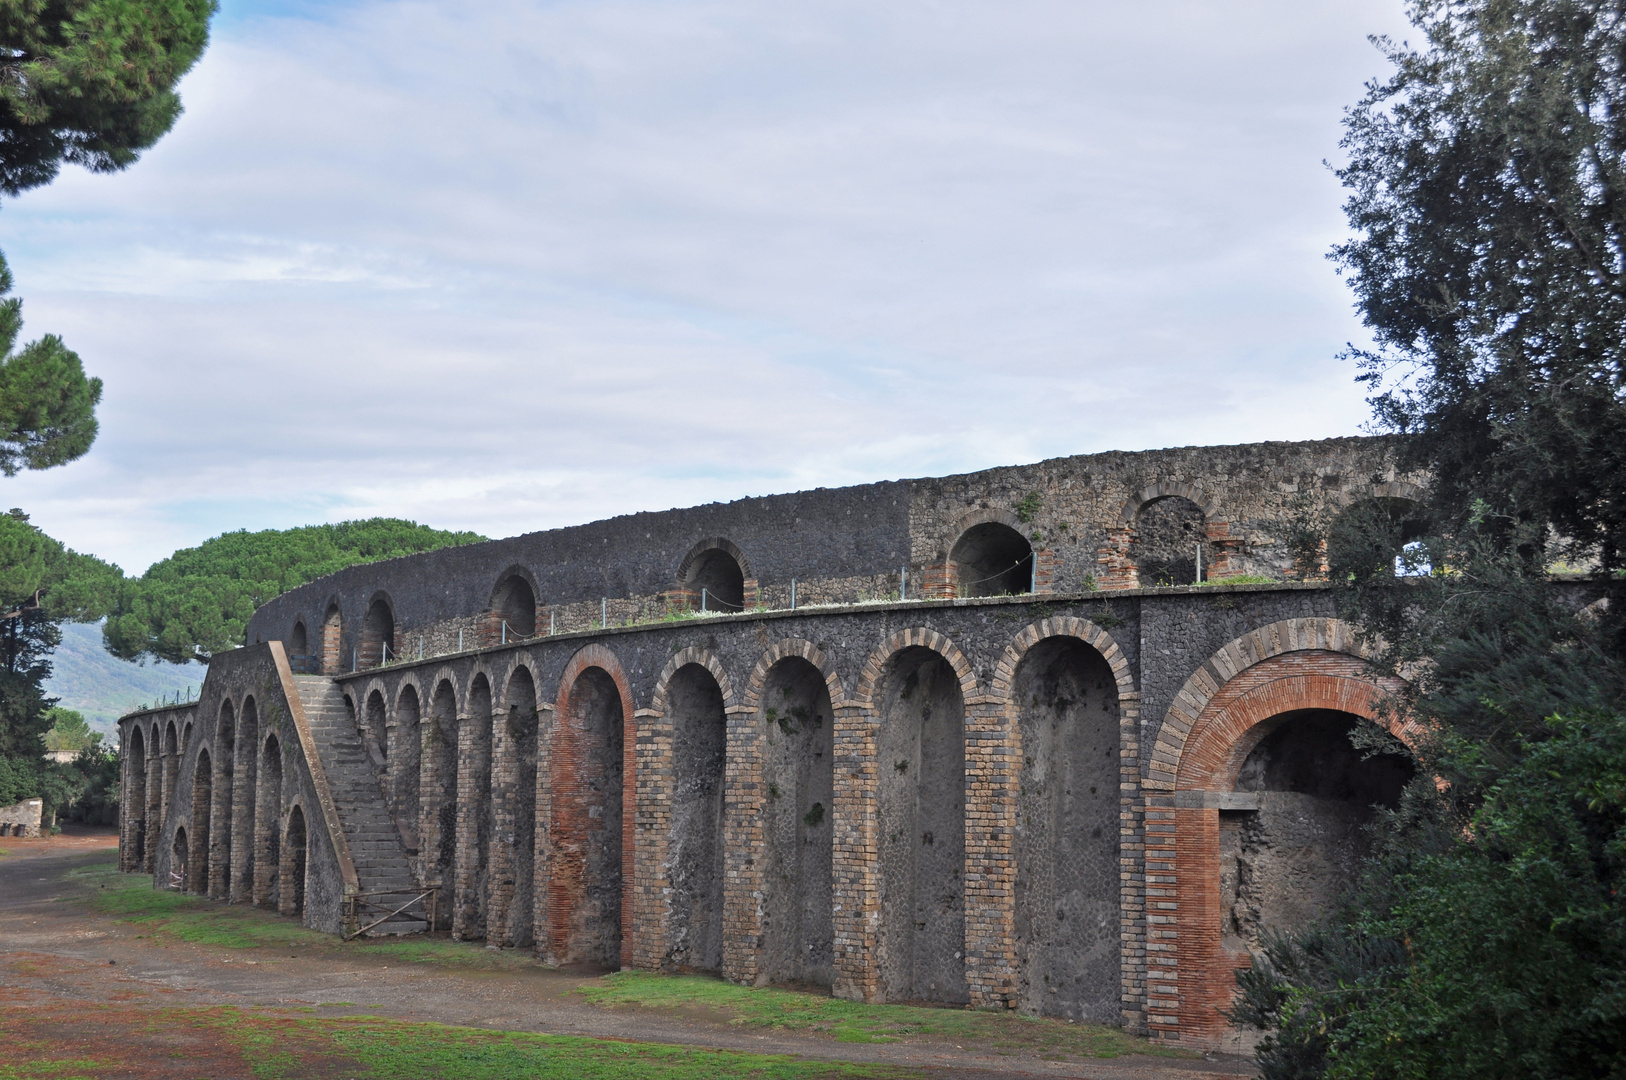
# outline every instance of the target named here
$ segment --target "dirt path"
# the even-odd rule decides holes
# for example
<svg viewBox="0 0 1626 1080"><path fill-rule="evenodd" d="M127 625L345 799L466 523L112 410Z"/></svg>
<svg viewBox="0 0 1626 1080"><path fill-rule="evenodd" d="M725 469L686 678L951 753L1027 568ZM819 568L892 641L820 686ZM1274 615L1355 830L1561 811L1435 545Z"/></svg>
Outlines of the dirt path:
<svg viewBox="0 0 1626 1080"><path fill-rule="evenodd" d="M1065 1076L1118 1080L1195 1080L1253 1074L1250 1060L1232 1057L1184 1060L1136 1056L1080 1063L1045 1060L1032 1051L995 1052L920 1039L850 1045L812 1032L757 1029L728 1023L703 1008L682 1014L666 1010L596 1007L572 993L592 979L522 963L504 964L502 971L456 970L371 955L365 947L343 950L343 955L301 955L301 948L226 949L143 935L140 926L96 913L85 902L85 886L68 871L113 859L116 838L80 835L40 840L2 840L0 863L0 1009L57 1010L75 1003L98 1003L122 1010L222 1006L316 1009L320 1016L362 1014L500 1030L568 1034L799 1056L809 1059L923 1067L946 1080ZM222 1075L197 1070L208 1049L205 1045L177 1066L176 1076ZM138 1075L172 1075L161 1070Z"/></svg>

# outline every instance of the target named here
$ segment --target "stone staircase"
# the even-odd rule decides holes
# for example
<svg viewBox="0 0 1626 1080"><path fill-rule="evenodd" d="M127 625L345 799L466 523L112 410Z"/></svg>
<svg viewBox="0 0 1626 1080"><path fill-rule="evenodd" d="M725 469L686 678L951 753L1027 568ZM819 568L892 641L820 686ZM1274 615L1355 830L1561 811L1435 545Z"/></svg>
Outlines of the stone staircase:
<svg viewBox="0 0 1626 1080"><path fill-rule="evenodd" d="M361 892L368 903L383 906L383 910L360 909L360 926L364 926L385 913L407 903L418 891L403 838L386 806L378 772L369 756L339 687L331 678L319 676L295 676L295 684L347 842ZM423 932L428 924L417 915L401 914L369 931L370 935L393 935Z"/></svg>

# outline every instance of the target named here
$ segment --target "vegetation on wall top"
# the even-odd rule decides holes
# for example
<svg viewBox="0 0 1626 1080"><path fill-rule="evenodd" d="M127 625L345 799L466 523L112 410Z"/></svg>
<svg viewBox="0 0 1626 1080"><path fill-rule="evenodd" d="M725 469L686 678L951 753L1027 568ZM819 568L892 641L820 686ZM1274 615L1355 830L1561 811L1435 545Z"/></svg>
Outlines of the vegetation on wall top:
<svg viewBox="0 0 1626 1080"><path fill-rule="evenodd" d="M103 632L109 652L128 661L148 656L178 664L243 645L248 622L258 606L285 592L346 567L486 540L475 532L438 530L401 519L376 518L282 530L228 532L154 564L141 578L124 580Z"/></svg>

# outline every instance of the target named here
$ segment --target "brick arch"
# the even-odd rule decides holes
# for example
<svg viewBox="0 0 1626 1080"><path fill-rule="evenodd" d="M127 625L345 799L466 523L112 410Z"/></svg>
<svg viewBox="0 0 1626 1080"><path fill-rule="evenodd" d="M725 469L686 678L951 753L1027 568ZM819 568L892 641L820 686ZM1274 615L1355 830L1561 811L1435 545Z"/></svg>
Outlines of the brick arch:
<svg viewBox="0 0 1626 1080"><path fill-rule="evenodd" d="M385 704L386 711L392 711L396 695L392 695L387 684L383 678L377 676L373 676L363 682L352 682L349 686L360 686L359 695L359 701L363 703L370 699L373 693L378 693Z"/></svg>
<svg viewBox="0 0 1626 1080"><path fill-rule="evenodd" d="M1015 673L1026 653L1041 641L1051 637L1066 636L1080 639L1100 653L1112 670L1121 699L1135 693L1133 672L1124 654L1110 634L1089 620L1066 616L1045 619L1029 625L1017 634L997 664L989 688L990 694L1006 701L1007 709L1014 708L1015 703L1009 700Z"/></svg>
<svg viewBox="0 0 1626 1080"><path fill-rule="evenodd" d="M1206 519L1213 519L1217 511L1214 501L1197 485L1183 482L1165 481L1147 487L1127 500L1120 514L1121 520L1127 524L1133 524L1140 510L1150 503L1167 497L1182 497L1196 504L1202 511Z"/></svg>
<svg viewBox="0 0 1626 1080"><path fill-rule="evenodd" d="M1280 724L1271 722L1283 714L1304 709L1324 709L1352 714L1378 724L1411 746L1419 733L1415 720L1394 717L1385 704L1401 687L1398 680L1376 679L1366 661L1346 653L1310 650L1273 657L1253 666L1214 697L1186 743L1176 778L1176 791L1230 791L1247 756Z"/></svg>
<svg viewBox="0 0 1626 1080"><path fill-rule="evenodd" d="M610 677L620 696L623 713L622 744L623 782L622 792L621 967L631 967L638 930L635 919L635 859L637 828L637 716L629 680L617 656L606 646L592 642L572 655L560 677L554 715L558 718L553 737L550 766L553 806L550 830L570 826L561 810L572 782L568 771L577 751L570 723L571 694L580 675L589 668L598 667ZM571 883L565 880L562 866L554 870L547 901L549 924L546 933L554 949L562 949L569 929L566 923L571 898Z"/></svg>
<svg viewBox="0 0 1626 1080"><path fill-rule="evenodd" d="M977 693L977 680L969 662L955 643L945 635L925 628L912 628L892 634L872 653L863 666L852 701L866 705L872 704L875 687L888 661L897 653L908 647L924 647L936 652L950 663L959 679L962 695L968 703Z"/></svg>
<svg viewBox="0 0 1626 1080"><path fill-rule="evenodd" d="M1145 869L1150 907L1155 879L1165 916L1162 928L1148 927L1160 940L1166 959L1146 976L1146 1011L1153 1034L1198 1046L1217 1047L1228 1029L1223 1012L1235 993L1235 969L1248 966L1248 954L1228 952L1221 940L1219 793L1231 791L1244 760L1288 713L1303 709L1331 709L1375 721L1408 743L1419 733L1413 720L1393 716L1385 703L1405 685L1376 671L1351 626L1331 617L1281 620L1243 635L1216 652L1185 683L1163 720L1146 780Z"/></svg>
<svg viewBox="0 0 1626 1080"><path fill-rule="evenodd" d="M787 638L775 643L759 658L750 675L741 704L753 710L760 705L761 695L767 677L772 668L782 660L792 657L800 658L809 662L823 674L833 706L839 706L846 698L845 688L839 674L824 652L810 641L799 638Z"/></svg>
<svg viewBox="0 0 1626 1080"><path fill-rule="evenodd" d="M967 531L979 525L992 522L1005 525L1021 534L1025 525L1018 516L1010 510L1002 508L980 508L962 514L954 523L940 546L936 558L947 559L958 541Z"/></svg>
<svg viewBox="0 0 1626 1080"><path fill-rule="evenodd" d="M509 565L498 574L493 580L489 595L490 600L495 601L498 589L511 578L517 577L525 581L532 591L534 599L540 604L541 594L537 580L533 572L527 567L519 563L514 563Z"/></svg>
<svg viewBox="0 0 1626 1080"><path fill-rule="evenodd" d="M1149 790L1174 790L1184 752L1213 698L1236 676L1262 662L1281 655L1298 652L1340 653L1361 659L1363 671L1368 652L1352 626L1335 618L1301 618L1277 621L1249 632L1220 648L1187 679L1169 707L1158 732L1146 785Z"/></svg>
<svg viewBox="0 0 1626 1080"><path fill-rule="evenodd" d="M520 670L524 669L531 678L538 706L542 708L545 704L542 699L543 685L540 673L540 666L532 657L524 656L509 665L502 681L501 693L494 696L494 711L500 710L505 714L509 706L508 695L514 678Z"/></svg>
<svg viewBox="0 0 1626 1080"><path fill-rule="evenodd" d="M428 696L420 699L426 701L438 691L442 683L450 684L457 713L461 713L463 700L466 696L466 689L462 684L456 667L451 664L441 664L431 673L425 674L422 668L409 678L422 681L418 683L421 696L428 687Z"/></svg>
<svg viewBox="0 0 1626 1080"><path fill-rule="evenodd" d="M676 579L680 583L685 582L695 561L706 552L712 550L723 550L736 560L745 579L750 580L757 576L754 570L742 549L732 541L725 537L712 537L700 541L691 548L682 561L678 569Z"/></svg>
<svg viewBox="0 0 1626 1080"><path fill-rule="evenodd" d="M401 678L396 687L392 697L387 695L386 699L392 717L398 710L403 696L409 687L413 690L418 699L421 713L427 711L429 696L425 692L425 688L420 674L415 672Z"/></svg>
<svg viewBox="0 0 1626 1080"><path fill-rule="evenodd" d="M721 690L725 708L734 703L734 693L731 681L718 658L710 650L700 647L692 646L682 650L673 656L664 667L658 679L651 706L654 712L665 716L670 681L680 669L690 664L698 664L708 670L716 680Z"/></svg>

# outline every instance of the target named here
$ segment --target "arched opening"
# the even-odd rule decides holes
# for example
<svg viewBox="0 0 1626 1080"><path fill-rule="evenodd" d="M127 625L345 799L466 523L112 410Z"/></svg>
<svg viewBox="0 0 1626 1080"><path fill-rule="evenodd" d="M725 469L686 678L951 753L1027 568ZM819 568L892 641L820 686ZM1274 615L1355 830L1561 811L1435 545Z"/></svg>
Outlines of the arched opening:
<svg viewBox="0 0 1626 1080"><path fill-rule="evenodd" d="M390 767L390 808L411 856L418 855L422 740L421 711L417 690L409 684L401 690L388 732L386 752Z"/></svg>
<svg viewBox="0 0 1626 1080"><path fill-rule="evenodd" d="M324 616L322 633L321 673L330 675L339 674L342 670L342 621L340 609L336 602L329 606Z"/></svg>
<svg viewBox="0 0 1626 1080"><path fill-rule="evenodd" d="M244 699L238 725L235 757L237 761L233 786L234 801L231 868L232 884L229 898L236 902L252 901L254 885L254 855L257 790L257 752L259 744L257 705L253 695Z"/></svg>
<svg viewBox="0 0 1626 1080"><path fill-rule="evenodd" d="M970 1001L964 966L965 829L964 700L957 674L946 659L929 648L916 646L901 650L886 663L876 697L879 718L877 803L881 878L881 980L884 997L894 1001L918 1000L962 1004Z"/></svg>
<svg viewBox="0 0 1626 1080"><path fill-rule="evenodd" d="M1379 497L1359 500L1339 513L1329 527L1327 539L1327 570L1334 580L1365 579L1384 576L1392 571L1397 577L1429 573L1426 554L1417 550L1418 542L1428 533L1428 523L1419 506L1411 500L1397 497Z"/></svg>
<svg viewBox="0 0 1626 1080"><path fill-rule="evenodd" d="M624 739L626 717L621 693L613 677L601 667L587 667L566 687L553 741L553 853L550 866L549 907L552 962L603 970L620 968L622 941Z"/></svg>
<svg viewBox="0 0 1626 1080"><path fill-rule="evenodd" d="M273 734L266 737L260 758L256 813L253 902L258 905L280 910L281 860L282 755L278 738Z"/></svg>
<svg viewBox="0 0 1626 1080"><path fill-rule="evenodd" d="M155 723L147 734L147 764L146 777L147 803L145 819L149 833L160 833L163 827L164 815L163 788L164 773L163 738L159 728ZM150 835L144 845L143 872L155 875L161 847L159 839L156 835Z"/></svg>
<svg viewBox="0 0 1626 1080"><path fill-rule="evenodd" d="M187 891L199 894L207 894L209 886L209 877L212 794L212 760L207 748L199 751L193 777L191 818L192 828L192 850L188 858L189 874L185 879Z"/></svg>
<svg viewBox="0 0 1626 1080"><path fill-rule="evenodd" d="M527 946L533 943L533 862L535 829L538 720L534 682L529 671L520 666L509 679L507 716L494 737L494 782L495 832L498 842L494 860L495 878L492 891L492 936L503 945Z"/></svg>
<svg viewBox="0 0 1626 1080"><path fill-rule="evenodd" d="M190 852L186 827L181 826L176 829L171 852L170 881L169 888L183 890L189 880L189 862Z"/></svg>
<svg viewBox="0 0 1626 1080"><path fill-rule="evenodd" d="M1115 676L1101 653L1075 637L1056 636L1042 640L1029 649L1017 667L1012 686L1022 754L1015 839L1015 926L1019 971L1019 1001L1022 1011L1098 1023L1121 1021L1118 696Z"/></svg>
<svg viewBox="0 0 1626 1080"><path fill-rule="evenodd" d="M1243 762L1234 790L1257 795L1257 810L1220 810L1221 942L1231 951L1255 947L1262 927L1284 932L1302 929L1327 914L1356 873L1367 851L1365 830L1377 807L1394 807L1415 769L1409 757L1398 753L1369 754L1351 741L1361 727L1375 734L1373 722L1348 713L1325 709L1303 709L1282 714L1263 722L1272 728Z"/></svg>
<svg viewBox="0 0 1626 1080"><path fill-rule="evenodd" d="M458 819L458 864L453 936L461 940L480 940L488 937L489 868L493 827L492 784L492 719L490 686L484 673L475 676L470 690L462 741L458 789L460 804Z"/></svg>
<svg viewBox="0 0 1626 1080"><path fill-rule="evenodd" d="M358 650L357 663L359 669L374 668L396 657L395 622L391 605L386 597L379 595L373 599L364 616L361 639Z"/></svg>
<svg viewBox="0 0 1626 1080"><path fill-rule="evenodd" d="M180 742L175 724L172 720L165 727L165 750L163 766L163 808L165 812L169 810L175 799L176 786L180 769Z"/></svg>
<svg viewBox="0 0 1626 1080"><path fill-rule="evenodd" d="M500 622L498 640L502 640L501 623L507 625L506 640L534 637L536 630L536 595L531 585L524 576L513 572L504 578L493 592L491 610Z"/></svg>
<svg viewBox="0 0 1626 1080"><path fill-rule="evenodd" d="M671 964L679 969L714 971L722 969L724 877L723 802L726 745L726 719L722 692L713 674L701 664L687 664L673 675L667 687L667 713L672 729L672 800L669 841L671 916L668 954Z"/></svg>
<svg viewBox="0 0 1626 1080"><path fill-rule="evenodd" d="M374 766L387 780L388 765L387 710L382 692L375 688L368 696L360 719L359 730L365 747Z"/></svg>
<svg viewBox="0 0 1626 1080"><path fill-rule="evenodd" d="M421 820L420 851L426 885L438 884L440 892L437 898L439 925L436 930L450 927L455 891L457 839L459 728L455 693L451 682L443 679L431 697L430 721L425 733L420 785Z"/></svg>
<svg viewBox="0 0 1626 1080"><path fill-rule="evenodd" d="M287 644L291 669L297 674L313 674L318 672L319 667L314 656L310 655L308 632L303 618L296 620L291 630Z"/></svg>
<svg viewBox="0 0 1626 1080"><path fill-rule="evenodd" d="M952 547L949 558L954 570L958 593L961 597L982 597L1021 594L1032 591L1034 557L1031 543L1013 528L1002 523L989 521L974 526L961 535Z"/></svg>
<svg viewBox="0 0 1626 1080"><path fill-rule="evenodd" d="M236 727L233 707L229 699L222 703L216 727L214 759L217 765L214 787L214 800L208 864L208 896L217 899L229 899L233 845L233 804Z"/></svg>
<svg viewBox="0 0 1626 1080"><path fill-rule="evenodd" d="M126 822L126 848L123 868L132 872L142 870L146 861L146 774L148 766L145 751L146 741L139 725L131 725L127 754L128 770L123 802L128 816Z"/></svg>
<svg viewBox="0 0 1626 1080"><path fill-rule="evenodd" d="M763 936L760 973L769 981L831 985L834 980L832 882L834 783L833 711L824 673L805 659L791 656L772 666L763 685L759 718L764 733L762 822L766 848L762 873Z"/></svg>
<svg viewBox="0 0 1626 1080"><path fill-rule="evenodd" d="M686 589L692 594L694 607L712 611L729 612L743 611L745 606L744 573L740 564L730 552L720 547L714 547L704 550L691 560L684 583Z"/></svg>
<svg viewBox="0 0 1626 1080"><path fill-rule="evenodd" d="M1141 588L1194 584L1198 579L1198 551L1205 568L1212 564L1212 552L1207 538L1205 513L1194 501L1180 496L1168 496L1147 502L1137 513L1130 553Z"/></svg>
<svg viewBox="0 0 1626 1080"><path fill-rule="evenodd" d="M301 807L296 805L290 810L283 848L286 854L281 866L283 879L280 886L281 899L280 910L282 914L302 919L305 913L306 877L308 852L306 823Z"/></svg>

